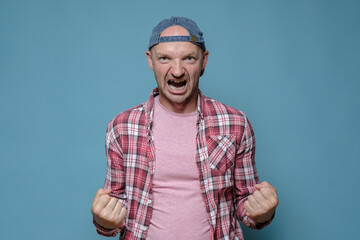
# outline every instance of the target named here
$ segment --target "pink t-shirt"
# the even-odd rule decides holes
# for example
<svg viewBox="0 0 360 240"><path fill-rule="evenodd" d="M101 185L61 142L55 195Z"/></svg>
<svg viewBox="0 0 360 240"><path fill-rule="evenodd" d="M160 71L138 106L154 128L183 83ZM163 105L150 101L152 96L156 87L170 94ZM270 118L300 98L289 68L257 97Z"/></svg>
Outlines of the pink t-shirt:
<svg viewBox="0 0 360 240"><path fill-rule="evenodd" d="M194 240L209 240L210 227L204 202L200 190L199 172L195 162L196 148L196 136L197 132L196 125L198 113L180 114L172 112L164 108L159 102L159 97L155 98L153 130L156 153L156 164L152 187L153 191L153 211L147 239L152 240L166 239L169 240L181 239Z"/></svg>

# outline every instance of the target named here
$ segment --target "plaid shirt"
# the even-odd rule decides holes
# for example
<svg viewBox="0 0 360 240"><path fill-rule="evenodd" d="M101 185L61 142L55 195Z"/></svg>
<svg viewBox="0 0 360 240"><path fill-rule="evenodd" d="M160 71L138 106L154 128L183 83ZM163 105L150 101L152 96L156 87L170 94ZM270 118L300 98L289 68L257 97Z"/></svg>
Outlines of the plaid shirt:
<svg viewBox="0 0 360 240"><path fill-rule="evenodd" d="M254 159L255 149L255 141L253 129L244 113L205 96L200 91L198 102L198 109L199 117L197 123L198 131L196 140L197 152L195 160L198 168L202 196L205 204L210 226L210 239L243 239L240 221L247 226L258 230L271 222L260 224L256 223L247 217L243 206L248 196L255 191L254 185L259 183ZM114 236L120 232L120 239L146 239L148 228L150 224L152 213L152 180L156 169L155 148L152 130L154 97L158 95L158 90L154 89L148 101L119 114L109 123L106 135L107 174L104 188L112 188L111 195L119 199L127 209L127 216L121 229L108 230L103 228L94 222L99 234L106 236Z"/></svg>

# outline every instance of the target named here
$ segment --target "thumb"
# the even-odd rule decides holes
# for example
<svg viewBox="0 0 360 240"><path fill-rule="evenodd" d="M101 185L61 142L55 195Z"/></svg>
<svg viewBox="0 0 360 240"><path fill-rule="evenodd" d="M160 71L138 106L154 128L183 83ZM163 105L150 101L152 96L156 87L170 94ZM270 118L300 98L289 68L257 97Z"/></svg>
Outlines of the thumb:
<svg viewBox="0 0 360 240"><path fill-rule="evenodd" d="M110 189L101 189L103 188L99 189L96 195L100 196L104 194L110 194L112 190Z"/></svg>
<svg viewBox="0 0 360 240"><path fill-rule="evenodd" d="M101 196L105 194L108 195L110 194L112 190L110 189L104 189L100 188L100 190L99 188L93 200L93 203L97 202L97 201Z"/></svg>
<svg viewBox="0 0 360 240"><path fill-rule="evenodd" d="M104 189L103 194L110 194L112 191L112 189Z"/></svg>
<svg viewBox="0 0 360 240"><path fill-rule="evenodd" d="M253 186L256 188L256 190L260 190L264 187L266 186L266 182L265 181L260 183L259 183Z"/></svg>
<svg viewBox="0 0 360 240"><path fill-rule="evenodd" d="M259 191L261 190L262 186L261 184L257 184L253 186L255 187L255 189Z"/></svg>

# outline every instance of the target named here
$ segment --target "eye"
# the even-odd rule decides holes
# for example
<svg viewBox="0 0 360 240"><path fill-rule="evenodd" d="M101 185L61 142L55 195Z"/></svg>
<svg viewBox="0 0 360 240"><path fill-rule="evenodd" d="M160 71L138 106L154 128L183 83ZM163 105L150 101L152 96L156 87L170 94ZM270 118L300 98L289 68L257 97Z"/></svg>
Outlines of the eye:
<svg viewBox="0 0 360 240"><path fill-rule="evenodd" d="M193 63L197 60L192 56L189 56L185 58L185 61L189 63Z"/></svg>
<svg viewBox="0 0 360 240"><path fill-rule="evenodd" d="M159 56L159 62L163 63L167 63L169 60L169 58L165 56L161 56L160 58Z"/></svg>

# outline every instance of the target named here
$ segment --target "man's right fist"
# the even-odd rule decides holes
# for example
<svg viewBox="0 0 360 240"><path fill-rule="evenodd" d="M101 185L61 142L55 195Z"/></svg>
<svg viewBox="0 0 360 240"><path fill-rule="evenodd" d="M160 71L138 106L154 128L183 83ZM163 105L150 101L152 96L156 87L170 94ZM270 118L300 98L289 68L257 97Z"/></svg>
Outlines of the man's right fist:
<svg viewBox="0 0 360 240"><path fill-rule="evenodd" d="M123 206L118 200L118 199L110 196L111 189L99 189L96 194L93 200L91 211L96 222L101 226L108 229L113 229L120 228L122 225L126 216L126 210Z"/></svg>

